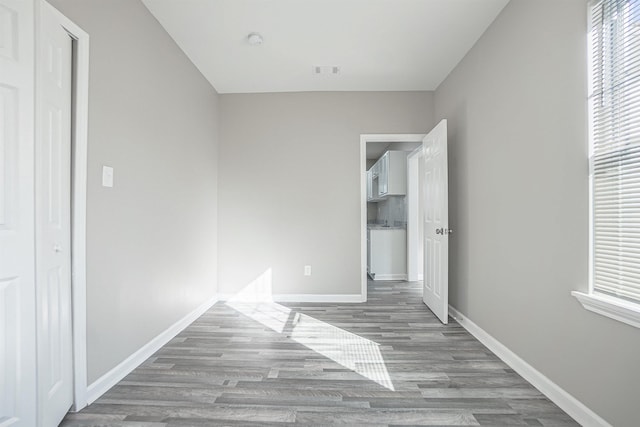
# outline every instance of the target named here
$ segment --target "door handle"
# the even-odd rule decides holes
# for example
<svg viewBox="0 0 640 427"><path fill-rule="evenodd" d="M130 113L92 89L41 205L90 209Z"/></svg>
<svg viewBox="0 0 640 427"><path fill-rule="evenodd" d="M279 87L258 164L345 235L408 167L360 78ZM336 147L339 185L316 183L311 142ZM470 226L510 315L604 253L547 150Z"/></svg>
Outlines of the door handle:
<svg viewBox="0 0 640 427"><path fill-rule="evenodd" d="M60 245L56 244L54 245L53 246L53 251L57 253L61 253L62 251L62 247Z"/></svg>
<svg viewBox="0 0 640 427"><path fill-rule="evenodd" d="M445 235L454 233L453 232L453 230L448 228L440 228L436 229L436 234Z"/></svg>

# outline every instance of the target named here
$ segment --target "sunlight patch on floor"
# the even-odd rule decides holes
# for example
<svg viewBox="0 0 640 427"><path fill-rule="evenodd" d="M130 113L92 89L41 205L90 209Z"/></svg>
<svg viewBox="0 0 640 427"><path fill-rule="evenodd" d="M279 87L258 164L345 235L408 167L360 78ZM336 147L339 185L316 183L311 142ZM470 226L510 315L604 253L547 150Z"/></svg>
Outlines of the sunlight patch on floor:
<svg viewBox="0 0 640 427"><path fill-rule="evenodd" d="M295 312L289 337L324 356L386 388L393 391L394 387L388 372L378 344L372 341L302 313Z"/></svg>
<svg viewBox="0 0 640 427"><path fill-rule="evenodd" d="M227 301L226 305L277 332L282 333L289 317L291 310L272 301L272 269L269 268L239 292Z"/></svg>
<svg viewBox="0 0 640 427"><path fill-rule="evenodd" d="M264 273L227 301L226 305L280 334L284 334L293 340L380 385L393 391L394 387L377 343L302 313L297 312L272 301L272 269L267 269Z"/></svg>

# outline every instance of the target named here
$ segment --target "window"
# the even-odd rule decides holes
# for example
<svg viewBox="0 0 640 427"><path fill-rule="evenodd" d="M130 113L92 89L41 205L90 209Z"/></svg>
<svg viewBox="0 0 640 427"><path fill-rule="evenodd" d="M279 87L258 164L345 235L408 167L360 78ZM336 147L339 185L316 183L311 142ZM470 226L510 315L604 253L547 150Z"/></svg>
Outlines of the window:
<svg viewBox="0 0 640 427"><path fill-rule="evenodd" d="M590 168L591 196L591 276L589 293L574 293L587 309L618 319L634 326L640 327L640 0L601 0L590 3L589 62Z"/></svg>

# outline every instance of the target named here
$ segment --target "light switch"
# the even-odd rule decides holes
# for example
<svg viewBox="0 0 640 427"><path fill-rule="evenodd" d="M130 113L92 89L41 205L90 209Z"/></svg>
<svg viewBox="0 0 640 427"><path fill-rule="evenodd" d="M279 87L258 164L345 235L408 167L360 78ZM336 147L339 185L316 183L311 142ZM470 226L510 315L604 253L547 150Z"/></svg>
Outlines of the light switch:
<svg viewBox="0 0 640 427"><path fill-rule="evenodd" d="M102 175L102 183L103 187L113 187L113 176L114 172L112 167L107 166L103 166Z"/></svg>

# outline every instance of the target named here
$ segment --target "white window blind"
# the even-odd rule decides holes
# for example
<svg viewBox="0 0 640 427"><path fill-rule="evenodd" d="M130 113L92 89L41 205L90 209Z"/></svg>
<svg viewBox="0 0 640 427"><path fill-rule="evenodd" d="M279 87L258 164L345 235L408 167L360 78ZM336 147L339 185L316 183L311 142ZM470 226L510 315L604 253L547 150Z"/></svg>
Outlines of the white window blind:
<svg viewBox="0 0 640 427"><path fill-rule="evenodd" d="M591 29L589 38L590 74L590 91L589 96L590 118L593 246L592 251L592 271L593 291L610 295L635 302L640 302L640 0L600 0L591 4Z"/></svg>

